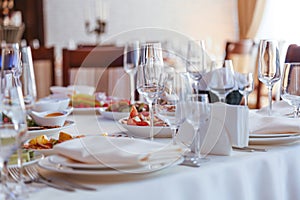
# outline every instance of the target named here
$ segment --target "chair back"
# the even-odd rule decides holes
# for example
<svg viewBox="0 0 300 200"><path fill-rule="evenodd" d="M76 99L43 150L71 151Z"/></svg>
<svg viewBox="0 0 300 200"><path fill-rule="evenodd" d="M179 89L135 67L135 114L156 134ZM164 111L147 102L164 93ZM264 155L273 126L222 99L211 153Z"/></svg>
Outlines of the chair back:
<svg viewBox="0 0 300 200"><path fill-rule="evenodd" d="M286 56L285 59L285 63L294 62L300 62L300 46L299 46L296 44L290 44L287 50Z"/></svg>

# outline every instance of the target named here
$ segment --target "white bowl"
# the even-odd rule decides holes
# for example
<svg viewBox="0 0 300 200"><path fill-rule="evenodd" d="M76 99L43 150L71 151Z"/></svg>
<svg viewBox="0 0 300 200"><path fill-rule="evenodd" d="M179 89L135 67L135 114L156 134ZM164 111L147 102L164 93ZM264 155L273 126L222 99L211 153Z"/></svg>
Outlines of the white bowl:
<svg viewBox="0 0 300 200"><path fill-rule="evenodd" d="M37 124L40 126L45 126L54 127L59 126L59 127L63 126L65 122L67 117L72 111L72 109L67 109L69 110L59 111L54 111L38 112L32 111L29 113L35 122ZM55 116L47 116L50 114L55 114ZM58 114L60 115L57 115Z"/></svg>
<svg viewBox="0 0 300 200"><path fill-rule="evenodd" d="M59 86L51 86L50 89L51 93L54 94L58 94L71 95L73 94L73 90L70 88Z"/></svg>
<svg viewBox="0 0 300 200"><path fill-rule="evenodd" d="M100 114L105 118L114 120L118 121L120 119L124 118L128 118L130 113L128 112L114 112L110 111L100 110Z"/></svg>
<svg viewBox="0 0 300 200"><path fill-rule="evenodd" d="M51 97L44 98L37 101L33 107L33 111L41 112L48 111L55 111L64 110L68 108L70 100L70 98L65 97L64 99L63 97L57 98L59 97L55 98L50 96Z"/></svg>
<svg viewBox="0 0 300 200"><path fill-rule="evenodd" d="M123 122L128 118L123 118L118 121L118 122L121 126L127 130L128 130L127 134L130 136L140 138L149 138L150 136L150 126L143 126L127 125L126 122ZM154 133L154 137L163 138L169 138L172 136L172 132L170 128L165 126L154 126L153 129Z"/></svg>

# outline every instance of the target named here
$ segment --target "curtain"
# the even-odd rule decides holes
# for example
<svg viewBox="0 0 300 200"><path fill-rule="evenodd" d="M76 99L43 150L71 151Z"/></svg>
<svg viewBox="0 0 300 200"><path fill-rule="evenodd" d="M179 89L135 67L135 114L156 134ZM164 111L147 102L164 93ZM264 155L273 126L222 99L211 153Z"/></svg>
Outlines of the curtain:
<svg viewBox="0 0 300 200"><path fill-rule="evenodd" d="M239 33L240 39L251 39L255 38L257 32L261 21L262 19L266 3L267 0L238 0L238 11L239 29Z"/></svg>

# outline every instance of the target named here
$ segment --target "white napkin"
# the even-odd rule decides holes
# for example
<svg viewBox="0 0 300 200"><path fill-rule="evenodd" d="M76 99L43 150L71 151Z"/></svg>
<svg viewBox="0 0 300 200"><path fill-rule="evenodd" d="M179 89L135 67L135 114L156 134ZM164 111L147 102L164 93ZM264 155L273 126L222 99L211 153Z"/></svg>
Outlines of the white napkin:
<svg viewBox="0 0 300 200"><path fill-rule="evenodd" d="M251 111L250 113L249 124L250 134L266 134L289 133L299 133L300 131L300 119L291 118L287 116L289 114L293 112L293 108L290 105L283 101L280 101L273 103L273 109L275 113L273 115L269 116L267 114L267 107L265 107L259 110Z"/></svg>
<svg viewBox="0 0 300 200"><path fill-rule="evenodd" d="M122 137L118 138L111 137L95 136L86 136L86 137L70 140L60 144L54 146L54 150L60 154L73 160L85 163L96 164L103 164L109 166L111 165L116 166L135 166L148 164L163 163L175 161L180 158L184 150L180 146L169 144L164 144L156 142L139 139L126 138Z"/></svg>
<svg viewBox="0 0 300 200"><path fill-rule="evenodd" d="M232 146L241 147L248 146L249 136L249 128L248 124L249 112L248 108L244 106L228 105L230 104L221 103L217 103L211 104L211 118L201 130L201 141L202 139L201 150L202 154L230 155L232 151ZM180 128L178 138L185 143L191 143L194 137L192 125L185 124Z"/></svg>

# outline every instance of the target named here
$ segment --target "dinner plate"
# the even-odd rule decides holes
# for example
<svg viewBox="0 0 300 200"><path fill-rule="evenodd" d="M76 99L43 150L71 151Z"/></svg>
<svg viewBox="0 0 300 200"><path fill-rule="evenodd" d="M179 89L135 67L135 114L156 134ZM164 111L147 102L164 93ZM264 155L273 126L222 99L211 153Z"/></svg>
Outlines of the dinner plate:
<svg viewBox="0 0 300 200"><path fill-rule="evenodd" d="M300 135L298 134L294 134L294 135L278 137L279 136L269 137L249 137L249 144L254 145L274 145L283 144L292 143L300 140Z"/></svg>
<svg viewBox="0 0 300 200"><path fill-rule="evenodd" d="M115 120L117 121L123 118L128 118L130 113L128 112L117 112L107 111L103 110L102 112L101 110L101 115L105 118Z"/></svg>
<svg viewBox="0 0 300 200"><path fill-rule="evenodd" d="M150 126L140 126L128 125L123 121L127 119L128 118L123 118L119 120L118 123L120 125L127 130L129 131L127 132L128 136L140 138L149 138L150 136ZM154 133L154 137L165 138L169 138L172 136L172 132L170 128L166 126L154 126L153 129Z"/></svg>
<svg viewBox="0 0 300 200"><path fill-rule="evenodd" d="M68 174L87 175L115 175L142 174L146 174L156 172L179 164L183 162L184 159L182 157L173 162L161 163L153 165L147 165L139 167L127 169L122 168L122 170L117 170L109 168L104 169L81 169L69 167L58 164L56 164L50 161L50 157L46 157L46 158L39 161L38 164L41 168L51 171Z"/></svg>
<svg viewBox="0 0 300 200"><path fill-rule="evenodd" d="M63 156L57 155L53 155L49 156L49 161L53 163L68 167L79 169L105 169L112 168L114 169L119 168L117 169L124 168L128 168L139 167L142 165L134 166L128 166L128 164L124 165L115 165L117 164L111 165L106 165L101 163L97 164L89 164L77 162L67 158Z"/></svg>
<svg viewBox="0 0 300 200"><path fill-rule="evenodd" d="M250 134L249 137L252 138L267 138L282 137L288 137L293 136L299 134L297 133L285 133L279 134L275 133L277 134Z"/></svg>
<svg viewBox="0 0 300 200"><path fill-rule="evenodd" d="M75 122L74 122L70 120L66 120L65 125L61 127L53 128L44 129L38 130L29 130L28 133L27 137L30 138L31 138L41 135L46 135L48 136L53 135L58 132L64 129L71 127L75 125Z"/></svg>
<svg viewBox="0 0 300 200"><path fill-rule="evenodd" d="M28 166L34 164L35 164L40 161L40 160L44 158L44 155L40 153L36 152L34 152L34 156L33 157L30 161L26 162L23 163L24 168L26 166ZM18 167L18 165L16 164L10 164L12 165L8 165L8 168Z"/></svg>

